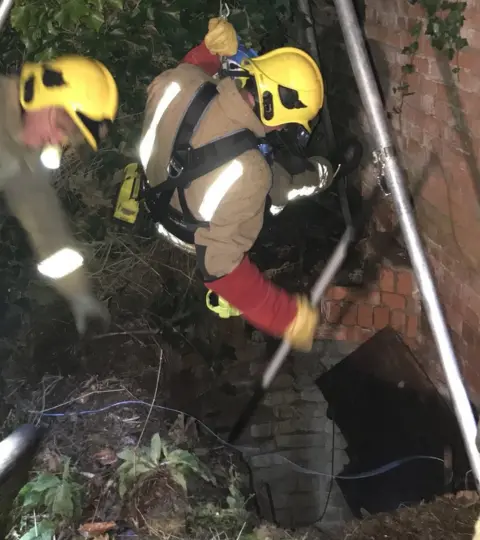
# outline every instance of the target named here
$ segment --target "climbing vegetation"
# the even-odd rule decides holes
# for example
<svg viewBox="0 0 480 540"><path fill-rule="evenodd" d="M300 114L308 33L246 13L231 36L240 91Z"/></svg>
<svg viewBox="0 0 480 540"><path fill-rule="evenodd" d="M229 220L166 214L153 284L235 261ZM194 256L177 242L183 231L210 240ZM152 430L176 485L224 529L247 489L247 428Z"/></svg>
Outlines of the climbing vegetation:
<svg viewBox="0 0 480 540"><path fill-rule="evenodd" d="M450 62L454 60L460 50L468 46L468 41L461 34L465 19L464 13L467 6L466 2L454 0L415 0L411 3L420 5L424 9L425 15L425 20L419 20L408 30L412 39L410 44L403 48L402 53L408 57L407 61L402 67L402 78L400 84L393 90L400 94L402 103L404 98L412 93L408 81L408 75L415 72L414 59L419 50L421 36L425 35L429 40L433 48L443 54ZM461 68L457 65L452 68L453 73L458 74ZM401 106L395 111L400 112Z"/></svg>

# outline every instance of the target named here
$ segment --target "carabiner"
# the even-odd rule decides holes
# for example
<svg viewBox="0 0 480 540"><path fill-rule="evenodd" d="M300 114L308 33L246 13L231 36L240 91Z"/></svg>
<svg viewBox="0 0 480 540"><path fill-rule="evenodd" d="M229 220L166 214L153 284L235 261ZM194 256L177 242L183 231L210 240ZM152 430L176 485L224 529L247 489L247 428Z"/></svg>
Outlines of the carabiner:
<svg viewBox="0 0 480 540"><path fill-rule="evenodd" d="M230 9L227 3L222 0L220 0L220 4L219 15L221 19L227 20L230 15Z"/></svg>

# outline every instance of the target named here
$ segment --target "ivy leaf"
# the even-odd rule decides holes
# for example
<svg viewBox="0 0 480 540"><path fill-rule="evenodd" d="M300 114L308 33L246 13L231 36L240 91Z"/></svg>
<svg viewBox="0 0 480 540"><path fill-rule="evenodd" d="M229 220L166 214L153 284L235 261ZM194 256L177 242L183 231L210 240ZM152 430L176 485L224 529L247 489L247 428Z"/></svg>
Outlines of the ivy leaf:
<svg viewBox="0 0 480 540"><path fill-rule="evenodd" d="M104 23L105 22L104 15L100 12L95 12L90 15L90 24L93 29L97 32L98 32Z"/></svg>
<svg viewBox="0 0 480 540"><path fill-rule="evenodd" d="M420 35L423 27L423 23L420 21L414 24L414 25L410 30L410 35L415 38L419 38Z"/></svg>
<svg viewBox="0 0 480 540"><path fill-rule="evenodd" d="M60 516L67 519L71 519L73 516L74 510L71 490L68 482L62 482L62 485L58 489L56 493L55 499L52 506L52 512L56 515Z"/></svg>
<svg viewBox="0 0 480 540"><path fill-rule="evenodd" d="M406 74L410 74L414 72L415 70L415 66L412 64L406 64L402 66L402 72Z"/></svg>
<svg viewBox="0 0 480 540"><path fill-rule="evenodd" d="M154 464L158 464L160 461L162 454L162 442L159 434L155 433L152 437L151 442L150 453L150 457L152 461Z"/></svg>
<svg viewBox="0 0 480 540"><path fill-rule="evenodd" d="M150 467L144 464L140 463L139 463L134 466L133 471L134 476L138 476L152 471L152 467Z"/></svg>
<svg viewBox="0 0 480 540"><path fill-rule="evenodd" d="M187 483L185 475L180 471L177 469L172 469L168 472L170 472L171 477L177 484L181 486L184 491L187 492Z"/></svg>
<svg viewBox="0 0 480 540"><path fill-rule="evenodd" d="M42 520L34 526L26 533L19 540L50 540L54 537L56 528L54 523L49 520Z"/></svg>
<svg viewBox="0 0 480 540"><path fill-rule="evenodd" d="M123 0L107 0L107 2L110 6L119 10L123 10Z"/></svg>
<svg viewBox="0 0 480 540"><path fill-rule="evenodd" d="M40 504L43 499L43 493L39 492L35 492L34 490L30 491L25 495L23 500L22 507L26 509L36 508Z"/></svg>
<svg viewBox="0 0 480 540"><path fill-rule="evenodd" d="M32 482L31 487L32 491L37 492L41 492L55 488L61 483L60 479L58 477L48 473L42 473Z"/></svg>
<svg viewBox="0 0 480 540"><path fill-rule="evenodd" d="M134 449L132 448L127 448L116 454L121 459L129 462L134 462L136 458L136 453Z"/></svg>

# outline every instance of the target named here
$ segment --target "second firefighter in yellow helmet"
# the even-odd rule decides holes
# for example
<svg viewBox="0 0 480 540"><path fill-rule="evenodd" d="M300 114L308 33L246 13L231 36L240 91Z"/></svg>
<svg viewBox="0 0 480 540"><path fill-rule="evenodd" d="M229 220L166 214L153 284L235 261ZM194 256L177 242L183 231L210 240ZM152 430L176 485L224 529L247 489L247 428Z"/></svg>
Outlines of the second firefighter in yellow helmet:
<svg viewBox="0 0 480 540"><path fill-rule="evenodd" d="M21 71L20 78L20 100L22 108L26 111L34 111L49 107L58 107L63 108L73 121L86 141L93 149L97 151L101 136L102 124L114 121L118 108L118 90L112 74L101 62L91 58L73 55L58 57L54 60L40 63L25 63Z"/></svg>

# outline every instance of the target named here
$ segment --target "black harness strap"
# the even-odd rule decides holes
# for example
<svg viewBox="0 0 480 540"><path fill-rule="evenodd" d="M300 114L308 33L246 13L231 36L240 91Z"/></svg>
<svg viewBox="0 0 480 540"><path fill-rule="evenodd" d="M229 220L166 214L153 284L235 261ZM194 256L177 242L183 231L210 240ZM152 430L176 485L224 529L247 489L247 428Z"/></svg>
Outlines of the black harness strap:
<svg viewBox="0 0 480 540"><path fill-rule="evenodd" d="M258 147L258 138L250 131L245 129L194 149L190 143L193 134L202 116L212 101L218 94L215 83L206 82L200 87L187 110L181 123L173 145L172 154L168 170L169 176L166 181L155 187L146 189L147 205L155 212L154 219L161 222L165 219L167 210L175 190L177 190L182 211L185 225L189 230L195 230L199 227L208 227L209 223L197 220L190 211L186 202L185 191L193 181L231 161L245 152Z"/></svg>

